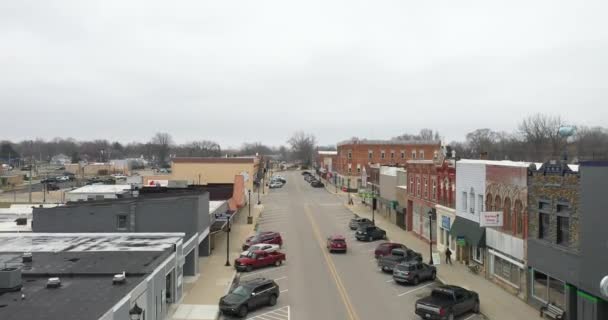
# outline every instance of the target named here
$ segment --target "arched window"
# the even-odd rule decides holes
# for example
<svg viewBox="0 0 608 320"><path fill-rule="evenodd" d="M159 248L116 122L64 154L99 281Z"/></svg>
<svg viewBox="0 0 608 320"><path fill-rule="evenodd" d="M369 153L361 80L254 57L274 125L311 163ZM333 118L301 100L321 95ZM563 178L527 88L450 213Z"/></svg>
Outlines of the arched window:
<svg viewBox="0 0 608 320"><path fill-rule="evenodd" d="M502 201L499 195L496 195L495 199L494 200L494 210L492 211L501 211L502 209Z"/></svg>
<svg viewBox="0 0 608 320"><path fill-rule="evenodd" d="M475 200L475 193L474 188L472 188L470 189L469 198L470 198L469 203L469 213L470 213L474 214L476 209Z"/></svg>
<svg viewBox="0 0 608 320"><path fill-rule="evenodd" d="M516 222L516 230L515 230L517 235L523 235L524 224L524 220L523 207L522 203L519 199L515 201L514 208L514 214Z"/></svg>
<svg viewBox="0 0 608 320"><path fill-rule="evenodd" d="M486 201L485 208L486 211L491 211L493 210L492 203L493 198L491 193L488 193L486 197Z"/></svg>
<svg viewBox="0 0 608 320"><path fill-rule="evenodd" d="M503 210L504 220L503 229L509 231L507 230L511 230L512 225L511 210L511 201L509 197L506 197L504 201L503 206Z"/></svg>

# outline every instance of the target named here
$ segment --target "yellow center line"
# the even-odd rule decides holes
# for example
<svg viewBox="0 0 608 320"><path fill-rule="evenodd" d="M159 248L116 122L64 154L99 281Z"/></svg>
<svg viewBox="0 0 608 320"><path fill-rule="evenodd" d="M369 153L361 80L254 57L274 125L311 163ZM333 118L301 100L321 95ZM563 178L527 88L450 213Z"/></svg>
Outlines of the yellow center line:
<svg viewBox="0 0 608 320"><path fill-rule="evenodd" d="M318 226L312 215L308 204L304 204L304 210L311 224L314 233L320 248L329 270L335 282L343 303L347 311L348 315L348 319L353 320L358 320L359 318L356 313L353 307L349 297L340 277L330 256L327 252Z"/></svg>

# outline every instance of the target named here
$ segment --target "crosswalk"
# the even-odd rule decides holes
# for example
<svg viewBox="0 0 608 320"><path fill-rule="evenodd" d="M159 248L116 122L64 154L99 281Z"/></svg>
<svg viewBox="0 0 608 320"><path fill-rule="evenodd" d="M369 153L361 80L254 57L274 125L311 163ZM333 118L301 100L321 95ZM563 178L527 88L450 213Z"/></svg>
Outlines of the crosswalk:
<svg viewBox="0 0 608 320"><path fill-rule="evenodd" d="M291 307L287 306L278 309L260 314L253 317L247 318L247 320L289 320L290 318L290 308Z"/></svg>

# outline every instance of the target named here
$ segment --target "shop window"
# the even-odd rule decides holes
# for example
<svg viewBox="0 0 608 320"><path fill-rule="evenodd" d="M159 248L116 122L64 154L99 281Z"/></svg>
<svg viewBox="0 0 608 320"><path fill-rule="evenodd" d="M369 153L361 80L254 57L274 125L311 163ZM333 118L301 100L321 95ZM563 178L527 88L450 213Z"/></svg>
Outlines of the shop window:
<svg viewBox="0 0 608 320"><path fill-rule="evenodd" d="M480 264L483 264L484 258L484 249L483 247L473 246L471 248L471 256L474 261Z"/></svg>
<svg viewBox="0 0 608 320"><path fill-rule="evenodd" d="M557 243L564 246L568 246L570 243L570 219L571 218L567 217L558 216L557 219Z"/></svg>
<svg viewBox="0 0 608 320"><path fill-rule="evenodd" d="M533 270L533 280L532 295L537 299L545 303L549 302L550 303L554 304L563 309L565 309L565 283L555 278L553 278L537 270Z"/></svg>
<svg viewBox="0 0 608 320"><path fill-rule="evenodd" d="M517 265L513 264L507 260L502 258L498 256L493 256L494 261L493 266L493 271L492 269L493 274L505 281L509 282L511 284L515 287L519 288L520 278L520 269Z"/></svg>
<svg viewBox="0 0 608 320"><path fill-rule="evenodd" d="M436 200L437 198L437 182L438 181L434 180L432 182L432 200Z"/></svg>
<svg viewBox="0 0 608 320"><path fill-rule="evenodd" d="M417 184L416 188L417 192L416 193L419 198L421 195L421 182L419 177L417 177L416 180Z"/></svg>
<svg viewBox="0 0 608 320"><path fill-rule="evenodd" d="M424 198L427 199L428 199L428 178L425 177L424 180Z"/></svg>
<svg viewBox="0 0 608 320"><path fill-rule="evenodd" d="M500 196L498 195L496 195L494 201L494 210L497 211L502 211L502 201Z"/></svg>
<svg viewBox="0 0 608 320"><path fill-rule="evenodd" d="M539 231L538 238L541 239L548 239L549 235L550 219L550 215L545 213L539 213L539 224L538 233Z"/></svg>
<svg viewBox="0 0 608 320"><path fill-rule="evenodd" d="M385 152L383 151L381 151L381 159L385 159Z"/></svg>

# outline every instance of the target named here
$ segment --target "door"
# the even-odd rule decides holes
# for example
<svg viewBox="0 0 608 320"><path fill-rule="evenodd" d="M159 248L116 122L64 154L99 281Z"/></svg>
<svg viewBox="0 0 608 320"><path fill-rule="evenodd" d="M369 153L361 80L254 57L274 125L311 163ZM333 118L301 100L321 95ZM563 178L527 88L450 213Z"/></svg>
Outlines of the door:
<svg viewBox="0 0 608 320"><path fill-rule="evenodd" d="M263 304L264 296L263 292L265 286L260 286L255 289L254 288L253 294L249 302L249 305L251 308L255 308Z"/></svg>

